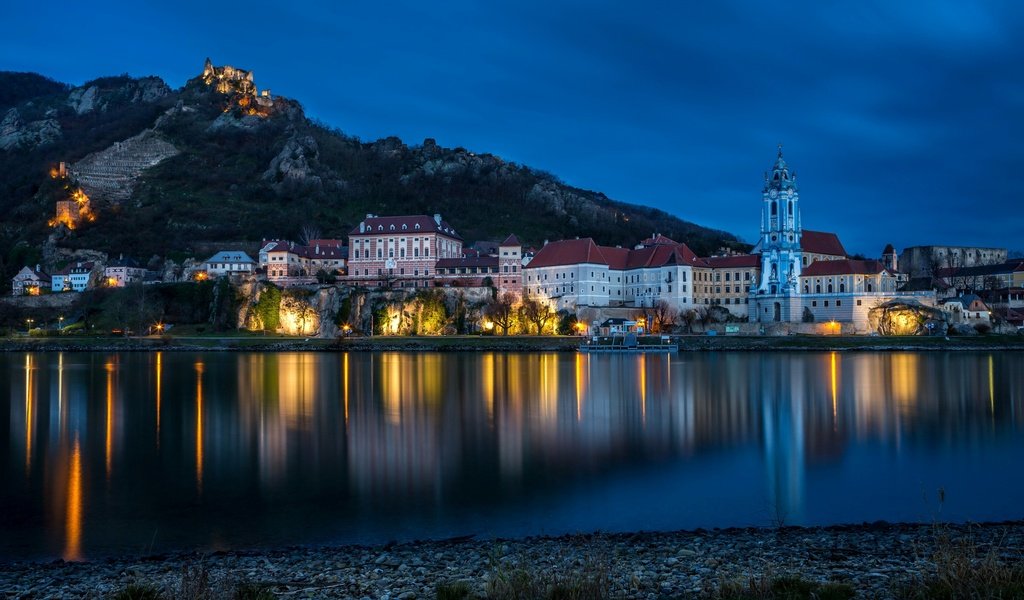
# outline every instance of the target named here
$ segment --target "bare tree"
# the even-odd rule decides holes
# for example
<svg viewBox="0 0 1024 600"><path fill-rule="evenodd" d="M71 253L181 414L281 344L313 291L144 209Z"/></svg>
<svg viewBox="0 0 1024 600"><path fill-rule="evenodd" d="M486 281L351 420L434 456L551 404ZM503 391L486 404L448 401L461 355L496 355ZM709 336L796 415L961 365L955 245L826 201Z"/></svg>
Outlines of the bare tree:
<svg viewBox="0 0 1024 600"><path fill-rule="evenodd" d="M312 224L307 224L302 226L300 233L300 243L309 247L314 240L320 239L321 235L321 232L319 228Z"/></svg>
<svg viewBox="0 0 1024 600"><path fill-rule="evenodd" d="M712 313L708 306L697 306L694 310L696 320L700 322L702 327L702 331L707 331L707 325L712 321Z"/></svg>
<svg viewBox="0 0 1024 600"><path fill-rule="evenodd" d="M672 326L676 321L680 313L665 300L659 300L654 305L650 313L650 327L652 333L665 333L671 330Z"/></svg>
<svg viewBox="0 0 1024 600"><path fill-rule="evenodd" d="M508 332L515 318L515 312L516 296L510 292L505 292L492 299L488 304L485 310L485 315L497 326L502 329L502 335L508 335Z"/></svg>
<svg viewBox="0 0 1024 600"><path fill-rule="evenodd" d="M687 333L692 333L694 324L698 319L698 315L696 309L690 309L682 312L679 316L679 320L685 328Z"/></svg>
<svg viewBox="0 0 1024 600"><path fill-rule="evenodd" d="M533 296L525 296L522 301L521 306L522 315L524 319L534 325L537 335L543 335L546 324L553 318L554 313L546 302Z"/></svg>

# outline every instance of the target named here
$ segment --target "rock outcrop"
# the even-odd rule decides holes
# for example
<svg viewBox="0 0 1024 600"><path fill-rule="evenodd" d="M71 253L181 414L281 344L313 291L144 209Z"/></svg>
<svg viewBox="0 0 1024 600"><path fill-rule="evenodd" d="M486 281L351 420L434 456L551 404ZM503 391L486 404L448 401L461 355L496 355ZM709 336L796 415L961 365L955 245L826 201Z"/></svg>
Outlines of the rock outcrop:
<svg viewBox="0 0 1024 600"><path fill-rule="evenodd" d="M883 335L945 335L948 327L948 321L947 314L940 309L922 304L912 299L895 299L881 304L871 309L868 316L871 329Z"/></svg>
<svg viewBox="0 0 1024 600"><path fill-rule="evenodd" d="M58 140L63 133L59 122L50 115L46 118L25 123L22 119L21 115L16 108L11 108L4 115L3 119L0 123L0 150L8 150L23 146L38 146Z"/></svg>
<svg viewBox="0 0 1024 600"><path fill-rule="evenodd" d="M318 190L322 188L323 184L321 177L315 174L319 163L319 149L315 140L311 135L289 138L277 156L272 159L268 168L262 175L262 180L271 182L276 191L280 192L284 188L297 185L307 187L311 187Z"/></svg>
<svg viewBox="0 0 1024 600"><path fill-rule="evenodd" d="M101 87L100 83L95 83L73 89L68 95L66 103L76 114L80 115L95 111L106 111L115 99L119 102L137 103L142 102L147 103L156 101L173 92L163 80L157 77L143 77L136 79L126 79L119 85L109 88Z"/></svg>

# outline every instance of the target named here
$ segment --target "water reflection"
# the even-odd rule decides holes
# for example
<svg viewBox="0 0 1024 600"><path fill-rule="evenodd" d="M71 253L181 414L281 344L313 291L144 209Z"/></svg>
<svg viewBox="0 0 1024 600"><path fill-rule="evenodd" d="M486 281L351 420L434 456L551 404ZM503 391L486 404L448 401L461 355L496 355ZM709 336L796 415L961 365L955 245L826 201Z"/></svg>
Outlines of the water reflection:
<svg viewBox="0 0 1024 600"><path fill-rule="evenodd" d="M1024 367L1020 353L683 354L676 356L591 356L571 354L155 354L32 354L0 356L8 386L0 459L6 484L0 494L1 555L62 556L70 561L123 548L216 546L425 537L471 532L510 535L600 529L659 529L756 524L781 519L790 524L928 517L921 495L942 485L951 499L943 517L966 519L1020 518L1024 484L1008 475L1024 457Z"/></svg>

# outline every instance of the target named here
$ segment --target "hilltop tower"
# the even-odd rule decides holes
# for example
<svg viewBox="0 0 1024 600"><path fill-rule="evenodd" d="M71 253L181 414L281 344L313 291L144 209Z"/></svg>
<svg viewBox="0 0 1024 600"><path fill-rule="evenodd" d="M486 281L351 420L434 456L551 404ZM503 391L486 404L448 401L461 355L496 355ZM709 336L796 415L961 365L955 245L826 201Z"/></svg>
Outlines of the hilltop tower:
<svg viewBox="0 0 1024 600"><path fill-rule="evenodd" d="M765 174L762 192L762 209L759 246L761 255L761 277L756 293L756 301L751 303L751 321L797 321L801 319L798 282L802 261L801 239L802 231L799 202L799 194L795 172L791 171L783 157L782 146L779 145L777 158L771 170Z"/></svg>

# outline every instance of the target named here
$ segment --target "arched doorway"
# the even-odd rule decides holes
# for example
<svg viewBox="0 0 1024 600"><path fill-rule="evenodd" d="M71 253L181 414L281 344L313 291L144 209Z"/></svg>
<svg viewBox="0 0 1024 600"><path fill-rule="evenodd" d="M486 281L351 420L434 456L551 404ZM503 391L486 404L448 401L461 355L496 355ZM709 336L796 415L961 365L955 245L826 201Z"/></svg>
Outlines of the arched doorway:
<svg viewBox="0 0 1024 600"><path fill-rule="evenodd" d="M777 322L781 321L781 304L778 302L774 302L774 321Z"/></svg>

